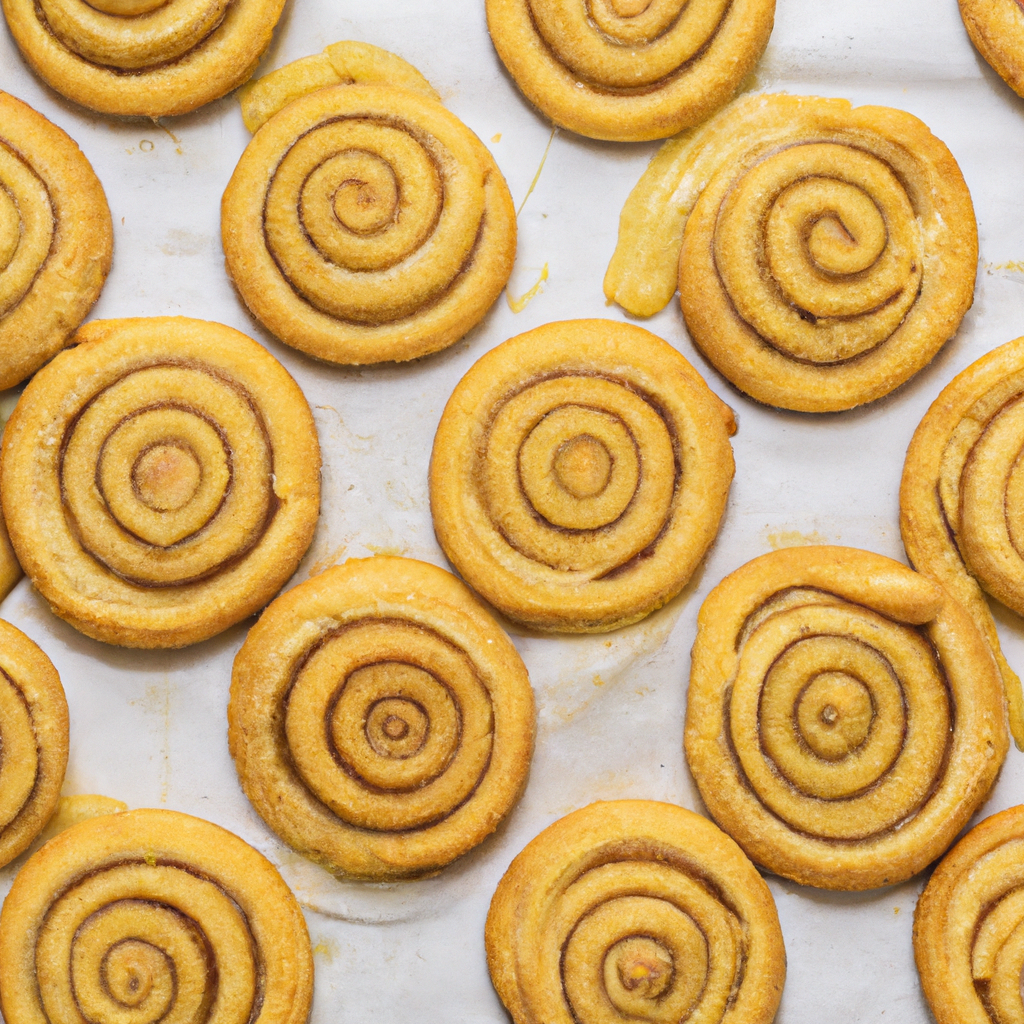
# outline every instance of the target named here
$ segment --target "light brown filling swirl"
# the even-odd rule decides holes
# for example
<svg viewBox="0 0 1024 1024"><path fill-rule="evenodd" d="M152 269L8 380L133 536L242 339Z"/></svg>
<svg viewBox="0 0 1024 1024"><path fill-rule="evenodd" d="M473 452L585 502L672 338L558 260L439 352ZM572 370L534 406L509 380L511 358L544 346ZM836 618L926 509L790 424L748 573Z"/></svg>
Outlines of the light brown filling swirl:
<svg viewBox="0 0 1024 1024"><path fill-rule="evenodd" d="M206 580L251 550L267 531L276 503L270 484L274 473L273 450L258 408L244 389L209 368L196 364L144 366L128 373L93 397L69 424L62 443L60 485L69 525L92 558L123 579L143 586L170 587Z"/></svg>
<svg viewBox="0 0 1024 1024"><path fill-rule="evenodd" d="M399 832L433 827L456 811L474 793L489 765L493 736L493 713L489 695L466 653L432 630L399 621L366 620L350 623L306 653L285 698L281 742L286 744L297 774L312 794L344 822L376 832Z"/></svg>

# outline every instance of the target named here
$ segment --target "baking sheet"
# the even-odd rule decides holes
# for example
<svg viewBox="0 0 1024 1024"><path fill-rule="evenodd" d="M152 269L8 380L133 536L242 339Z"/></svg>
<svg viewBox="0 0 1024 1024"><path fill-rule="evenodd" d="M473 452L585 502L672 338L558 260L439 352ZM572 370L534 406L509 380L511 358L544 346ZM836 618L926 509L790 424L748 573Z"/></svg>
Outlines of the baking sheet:
<svg viewBox="0 0 1024 1024"><path fill-rule="evenodd" d="M500 832L435 879L392 885L344 884L285 848L253 812L239 790L227 748L225 712L231 664L249 623L181 652L129 652L91 641L55 618L25 580L0 607L0 614L28 633L53 658L67 691L73 728L65 794L101 793L137 806L165 806L202 816L237 832L279 865L305 907L317 963L313 1024L377 1021L500 1023L508 1020L487 978L482 937L489 897L512 857L548 823L591 800L629 797L663 799L702 809L680 749L689 657L699 603L724 575L758 554L789 543L826 542L858 546L905 560L898 529L898 485L906 446L925 409L953 375L988 350L1024 333L1024 105L972 50L953 0L778 0L775 31L749 88L835 96L904 108L922 118L955 154L973 194L979 224L981 257L974 305L958 334L926 369L894 395L852 413L817 416L766 410L732 389L692 348L676 303L643 324L677 346L737 414L736 477L718 540L682 595L640 624L603 636L556 639L514 634L536 690L539 718L536 753L526 793ZM184 315L221 321L260 339L295 375L313 407L324 455L323 508L315 539L293 583L347 558L393 552L447 565L431 531L427 490L428 454L441 409L457 381L477 358L507 337L555 319L626 315L605 303L601 285L623 202L657 145L597 143L558 131L522 100L489 45L481 0L381 0L362 7L323 0L289 0L261 72L351 37L400 53L427 76L452 110L488 144L507 178L519 214L519 251L508 293L519 299L547 272L547 280L518 314L502 296L481 325L449 350L410 365L348 369L321 365L281 345L250 319L223 271L219 234L219 198L248 139L234 96L174 119L122 121L91 114L50 91L27 70L7 32L0 30L0 86L47 115L79 142L105 186L115 225L114 267L92 317ZM912 913L923 879L863 894L832 894L771 878L790 961L779 1024L929 1021L911 958ZM1012 750L982 817L1024 799L1024 755ZM997 607L999 629L1010 664L1024 670L1024 621ZM0 873L0 894L10 885L10 868Z"/></svg>

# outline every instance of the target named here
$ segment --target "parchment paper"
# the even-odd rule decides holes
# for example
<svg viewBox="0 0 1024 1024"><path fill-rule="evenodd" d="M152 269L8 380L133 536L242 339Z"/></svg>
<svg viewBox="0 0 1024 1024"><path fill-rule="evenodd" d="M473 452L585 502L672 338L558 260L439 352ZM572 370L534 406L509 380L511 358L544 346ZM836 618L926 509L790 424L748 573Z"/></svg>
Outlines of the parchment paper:
<svg viewBox="0 0 1024 1024"><path fill-rule="evenodd" d="M819 94L900 107L920 116L952 149L972 190L982 251L974 305L958 334L926 369L895 394L858 411L817 417L762 408L731 388L692 348L676 302L644 325L675 344L737 413L736 478L718 540L682 596L640 624L605 636L561 639L514 635L531 675L540 711L536 753L526 794L499 833L435 879L398 885L344 884L286 849L251 810L238 786L226 744L226 706L231 663L250 623L178 653L126 651L88 640L54 617L26 580L3 602L0 613L37 640L59 669L71 707L71 755L65 793L102 793L138 806L165 806L202 816L237 832L279 865L307 910L317 969L313 1024L361 1022L497 1024L508 1020L488 981L481 935L490 895L512 857L548 823L591 800L627 797L663 799L702 809L680 749L690 651L699 603L722 577L757 554L791 543L838 542L905 559L897 525L897 491L906 445L928 405L954 374L990 349L1024 333L1024 105L974 53L952 0L778 0L775 31L749 88ZM267 71L346 37L384 46L412 62L491 149L520 205L551 142L543 169L519 216L519 251L509 292L518 299L549 269L541 291L516 315L503 296L480 326L448 351L409 365L348 369L319 364L281 345L250 318L224 274L219 236L219 197L248 138L234 96L159 124L94 116L52 92L29 72L6 31L0 30L0 86L47 115L78 141L104 184L116 226L114 267L93 317L181 314L224 322L255 336L291 370L314 408L324 456L323 511L312 546L293 583L347 557L396 552L447 565L432 533L427 494L428 455L440 412L454 385L477 358L509 336L555 319L625 315L604 302L601 280L615 243L619 210L657 145L599 143L556 131L521 98L490 47L481 0L341 2L290 0L260 70ZM864 894L836 895L771 878L790 961L779 1024L931 1021L912 965L911 915L924 879ZM1024 799L1024 755L1012 750L982 817ZM1024 622L997 608L1000 631L1010 663L1024 671ZM0 893L7 889L17 863L0 874Z"/></svg>

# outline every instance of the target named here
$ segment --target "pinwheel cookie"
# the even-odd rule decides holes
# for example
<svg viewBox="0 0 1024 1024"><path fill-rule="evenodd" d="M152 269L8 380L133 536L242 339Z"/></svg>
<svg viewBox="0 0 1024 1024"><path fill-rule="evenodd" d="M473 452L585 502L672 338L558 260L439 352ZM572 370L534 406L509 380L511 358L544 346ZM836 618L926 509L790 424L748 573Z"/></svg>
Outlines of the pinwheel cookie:
<svg viewBox="0 0 1024 1024"><path fill-rule="evenodd" d="M113 241L111 219L104 192L88 161L71 138L36 111L6 93L0 92L0 390L18 384L61 349L98 298L110 267Z"/></svg>
<svg viewBox="0 0 1024 1024"><path fill-rule="evenodd" d="M469 584L511 619L546 631L602 632L639 620L680 592L713 540L726 503L734 466L729 437L736 429L731 411L713 394L690 364L670 345L641 328L613 321L583 320L549 324L506 341L480 359L459 383L444 410L434 442L430 472L431 505L436 535L450 561Z"/></svg>
<svg viewBox="0 0 1024 1024"><path fill-rule="evenodd" d="M469 129L441 105L422 76L395 56L358 43L330 46L323 56L298 62L256 84L244 101L248 121L256 125L284 101L292 100L262 124L240 159L222 200L222 232L227 269L250 311L282 341L321 359L350 364L408 360L449 346L477 324L503 289L511 271L516 245L515 214L505 181L489 152ZM318 87L337 79L356 83Z"/></svg>
<svg viewBox="0 0 1024 1024"><path fill-rule="evenodd" d="M684 317L693 340L727 379L753 398L773 406L809 412L840 411L888 394L923 367L956 331L973 298L978 236L970 196L953 156L917 117L883 106L852 108L848 100L778 95L744 96L694 133L666 142L629 198L621 216L618 245L605 278L605 295L636 315L652 315L669 301L678 284Z"/></svg>
<svg viewBox="0 0 1024 1024"><path fill-rule="evenodd" d="M1010 714L1010 727L1018 746L1024 748L1024 708L1020 681L1001 653L997 631L982 588L1019 614L1024 615L1024 480L1019 458L1024 448L1024 337L991 351L962 372L940 393L919 425L908 449L900 491L900 526L908 557L916 569L937 579L968 609L992 648L1002 675Z"/></svg>
<svg viewBox="0 0 1024 1024"><path fill-rule="evenodd" d="M986 797L1002 763L1008 745L999 677L987 645L966 611L939 584L897 562L867 552L837 547L800 547L763 555L731 574L711 592L700 611L687 702L685 746L687 760L710 813L756 863L795 881L824 888L859 890L899 882L920 871L943 852Z"/></svg>
<svg viewBox="0 0 1024 1024"><path fill-rule="evenodd" d="M525 847L503 877L491 902L485 934L489 969L495 988L516 1024L610 1024L642 1020L670 1024L688 1019L708 1024L770 1024L778 1007L785 978L785 953L775 905L767 886L736 844L706 819L675 805L646 801L594 803L555 822Z"/></svg>
<svg viewBox="0 0 1024 1024"><path fill-rule="evenodd" d="M93 321L76 334L77 347L62 353L30 381L3 433L3 511L18 560L54 611L88 636L129 647L179 647L210 637L261 608L292 574L311 540L319 508L319 449L311 413L300 390L285 369L253 340L223 325L181 318Z"/></svg>
<svg viewBox="0 0 1024 1024"><path fill-rule="evenodd" d="M57 671L43 651L21 631L0 619L0 748L4 752L0 768L0 866L5 865L26 849L46 825L58 804L68 758L69 724L66 699Z"/></svg>
<svg viewBox="0 0 1024 1024"><path fill-rule="evenodd" d="M960 13L971 40L985 59L1007 84L1019 95L1024 96L1024 8L1018 0L959 0Z"/></svg>
<svg viewBox="0 0 1024 1024"><path fill-rule="evenodd" d="M336 873L379 881L433 874L489 836L511 808L525 785L533 744L534 706L527 672L510 641L463 585L439 568L410 559L381 557L350 561L297 586L273 602L250 633L234 663L229 710L229 744L244 791L267 824L289 844Z"/></svg>
<svg viewBox="0 0 1024 1024"><path fill-rule="evenodd" d="M915 914L914 931L915 957L926 998L938 1024L1010 1024L1024 1017L1020 979L1024 965L1024 807L1018 806L987 818L968 833L939 864L919 900Z"/></svg>
<svg viewBox="0 0 1024 1024"><path fill-rule="evenodd" d="M488 27L497 52L524 95L556 124L592 138L625 141L660 139L702 122L732 97L765 49L773 24L775 0L542 0L486 0Z"/></svg>
<svg viewBox="0 0 1024 1024"><path fill-rule="evenodd" d="M201 819L168 810L138 810L93 818L64 831L40 849L20 871L0 914L0 1002L6 1024L67 1024L71 1022L246 1021L255 1024L306 1024L314 986L312 955L303 915L290 891L271 864L237 836Z"/></svg>
<svg viewBox="0 0 1024 1024"><path fill-rule="evenodd" d="M285 0L39 0L0 0L12 35L28 63L52 87L73 101L106 114L156 117L187 113L229 92L250 77L268 45Z"/></svg>

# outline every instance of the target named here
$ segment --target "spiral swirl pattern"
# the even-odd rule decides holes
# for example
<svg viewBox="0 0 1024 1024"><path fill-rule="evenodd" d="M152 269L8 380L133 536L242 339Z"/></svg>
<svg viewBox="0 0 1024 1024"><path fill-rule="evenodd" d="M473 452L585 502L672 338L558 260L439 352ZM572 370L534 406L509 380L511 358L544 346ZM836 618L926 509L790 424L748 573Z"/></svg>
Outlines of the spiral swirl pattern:
<svg viewBox="0 0 1024 1024"><path fill-rule="evenodd" d="M248 79L268 44L283 7L281 0L39 0L1 0L9 28L27 61L44 80L59 92L82 105L104 113L153 117L186 113L221 96Z"/></svg>
<svg viewBox="0 0 1024 1024"><path fill-rule="evenodd" d="M525 96L557 124L592 138L629 141L663 138L699 123L728 101L762 54L772 29L775 3L769 0L487 0L488 27L497 52Z"/></svg>
<svg viewBox="0 0 1024 1024"><path fill-rule="evenodd" d="M1024 96L1024 10L1018 0L959 0L960 13L971 40L985 59L1007 84L1019 95Z"/></svg>
<svg viewBox="0 0 1024 1024"><path fill-rule="evenodd" d="M910 561L920 571L939 579L967 608L992 647L1004 681L1012 731L1018 745L1024 747L1024 707L1020 681L1002 655L993 618L981 587L1018 613L1024 615L1024 522L1021 518L1024 478L1018 462L1024 449L1024 337L989 352L958 375L935 400L918 427L908 449L900 492L901 530Z"/></svg>
<svg viewBox="0 0 1024 1024"><path fill-rule="evenodd" d="M27 571L57 613L91 636L130 646L181 646L210 636L261 607L291 574L308 545L319 508L319 452L310 411L292 378L264 349L232 329L199 321L159 319L93 322L78 335L82 343L35 377L5 431L5 512L13 543Z"/></svg>
<svg viewBox="0 0 1024 1024"><path fill-rule="evenodd" d="M984 640L965 611L935 583L888 559L849 548L793 548L757 558L719 583L702 606L693 655L686 724L686 757L711 814L757 863L800 882L832 889L862 889L903 881L940 854L986 796L1001 765L1007 746L999 681Z"/></svg>
<svg viewBox="0 0 1024 1024"><path fill-rule="evenodd" d="M622 214L619 243L605 279L606 294L632 312L648 316L666 304L678 284L683 313L692 338L721 373L749 396L773 406L811 412L844 410L888 393L923 367L955 332L972 301L977 253L977 232L969 193L953 157L919 120L901 111L877 107L850 108L849 101L774 95L740 99L691 136L668 142L629 198Z"/></svg>
<svg viewBox="0 0 1024 1024"><path fill-rule="evenodd" d="M0 390L18 384L62 348L98 297L110 267L112 248L112 226L104 192L88 161L71 138L36 111L6 93L0 92L0 354Z"/></svg>
<svg viewBox="0 0 1024 1024"><path fill-rule="evenodd" d="M57 807L68 758L69 726L67 703L57 671L43 651L21 631L0 619L0 784L0 866L7 864L31 844L44 827Z"/></svg>
<svg viewBox="0 0 1024 1024"><path fill-rule="evenodd" d="M669 345L642 329L607 320L553 323L506 341L480 360L460 382L447 405L435 439L431 467L431 499L435 531L449 559L472 586L510 618L544 629L576 632L609 630L644 617L680 590L716 535L734 468L728 436L736 429L730 411L713 395L693 368Z"/></svg>
<svg viewBox="0 0 1024 1024"><path fill-rule="evenodd" d="M735 844L706 819L673 805L642 801L596 803L560 819L537 837L515 858L492 899L485 936L492 982L517 1024L610 1024L629 1021L674 1024L681 1021L759 1023L773 1020L785 977L785 956L774 902L761 877Z"/></svg>
<svg viewBox="0 0 1024 1024"><path fill-rule="evenodd" d="M271 864L239 838L205 821L170 811L144 810L91 819L60 834L33 857L18 876L0 918L0 1000L6 1022L52 1022L56 1024L155 1024L159 1021L271 1024L305 1024L312 997L312 956L303 916L291 893Z"/></svg>
<svg viewBox="0 0 1024 1024"><path fill-rule="evenodd" d="M920 899L915 913L914 938L915 957L926 997L938 1024L1015 1024L1024 1018L1020 978L1024 969L1024 807L1017 806L987 818L968 833L939 864Z"/></svg>
<svg viewBox="0 0 1024 1024"><path fill-rule="evenodd" d="M410 359L450 345L477 323L500 293L511 271L515 248L515 216L506 185L491 155L464 124L426 95L384 86L339 84L296 99L263 125L245 150L223 197L222 232L228 269L249 309L282 341L321 358L346 364Z"/></svg>
<svg viewBox="0 0 1024 1024"><path fill-rule="evenodd" d="M436 871L483 840L511 808L525 783L533 740L533 699L526 671L506 636L459 582L438 568L408 559L380 557L336 567L281 596L268 608L235 659L229 710L229 742L243 788L261 816L287 843L340 874L377 879L412 877Z"/></svg>

